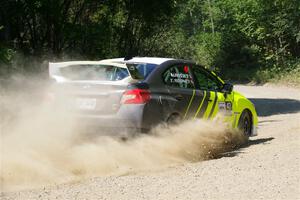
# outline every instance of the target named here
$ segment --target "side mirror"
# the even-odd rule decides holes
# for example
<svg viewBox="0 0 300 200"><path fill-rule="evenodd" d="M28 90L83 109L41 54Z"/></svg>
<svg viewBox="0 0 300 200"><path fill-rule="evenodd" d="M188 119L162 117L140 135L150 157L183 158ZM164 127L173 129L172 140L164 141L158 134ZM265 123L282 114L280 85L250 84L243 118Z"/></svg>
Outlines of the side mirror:
<svg viewBox="0 0 300 200"><path fill-rule="evenodd" d="M226 94L230 94L233 90L233 85L229 83L226 83L223 85L222 92Z"/></svg>

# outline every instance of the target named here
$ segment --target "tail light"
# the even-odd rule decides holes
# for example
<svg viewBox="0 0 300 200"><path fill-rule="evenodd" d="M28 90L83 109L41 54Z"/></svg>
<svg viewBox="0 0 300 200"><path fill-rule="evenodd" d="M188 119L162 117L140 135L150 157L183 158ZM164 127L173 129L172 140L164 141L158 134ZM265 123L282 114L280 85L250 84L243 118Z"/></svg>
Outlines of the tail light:
<svg viewBox="0 0 300 200"><path fill-rule="evenodd" d="M122 97L121 102L123 104L142 104L147 103L150 99L150 92L149 90L139 89L133 89L125 92Z"/></svg>

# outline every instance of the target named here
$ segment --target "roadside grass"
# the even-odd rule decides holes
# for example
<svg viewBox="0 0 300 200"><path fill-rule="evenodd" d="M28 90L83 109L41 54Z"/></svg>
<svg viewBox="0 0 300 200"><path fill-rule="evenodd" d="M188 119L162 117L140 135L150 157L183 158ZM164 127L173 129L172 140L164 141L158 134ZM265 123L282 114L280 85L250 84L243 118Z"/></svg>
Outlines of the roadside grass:
<svg viewBox="0 0 300 200"><path fill-rule="evenodd" d="M287 85L289 86L300 87L300 67L297 68L293 70L288 72L284 72L276 74L275 74L273 78L269 80L269 82L277 84Z"/></svg>
<svg viewBox="0 0 300 200"><path fill-rule="evenodd" d="M221 75L225 80L229 80L235 82L247 84L248 83L259 84L263 84L267 83L284 85L289 86L296 87L300 87L300 62L298 62L291 67L281 68L269 68L265 69L253 68L245 68L241 67L229 69L224 70Z"/></svg>

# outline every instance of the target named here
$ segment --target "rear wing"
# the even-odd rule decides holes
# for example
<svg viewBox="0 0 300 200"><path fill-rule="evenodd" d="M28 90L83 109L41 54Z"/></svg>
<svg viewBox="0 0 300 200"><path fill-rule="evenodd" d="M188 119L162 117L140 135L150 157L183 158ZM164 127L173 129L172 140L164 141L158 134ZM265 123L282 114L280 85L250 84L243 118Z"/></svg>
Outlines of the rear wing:
<svg viewBox="0 0 300 200"><path fill-rule="evenodd" d="M66 80L62 75L60 69L69 65L70 64L58 63L53 63L49 62L49 77L52 79L56 80L57 82L61 82Z"/></svg>
<svg viewBox="0 0 300 200"><path fill-rule="evenodd" d="M49 62L49 77L57 81L58 82L67 81L68 79L64 77L61 71L62 68L74 65L85 65L100 64L104 64L103 62L99 61L70 61L66 62L59 62L55 63Z"/></svg>
<svg viewBox="0 0 300 200"><path fill-rule="evenodd" d="M49 69L48 67L49 73L49 77L57 82L73 81L75 80L71 80L69 76L66 75L64 68L68 68L74 66L90 66L94 65L109 66L122 68L127 70L128 71L128 75L131 74L128 69L124 63L120 63L113 60L104 60L100 61L77 61L59 62L55 63L49 62ZM115 71L114 71L115 73L117 72ZM137 76L138 75L134 76L137 77Z"/></svg>

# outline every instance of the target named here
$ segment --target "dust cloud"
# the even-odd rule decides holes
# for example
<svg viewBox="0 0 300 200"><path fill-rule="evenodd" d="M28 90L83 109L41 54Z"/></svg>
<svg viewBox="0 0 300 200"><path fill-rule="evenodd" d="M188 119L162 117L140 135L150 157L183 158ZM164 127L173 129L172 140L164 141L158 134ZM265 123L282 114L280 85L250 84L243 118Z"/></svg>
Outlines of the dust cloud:
<svg viewBox="0 0 300 200"><path fill-rule="evenodd" d="M198 120L188 121L172 127L160 126L153 129L150 134L146 134L124 141L114 137L103 136L100 132L88 137L80 131L79 122L62 109L52 108L46 101L38 101L44 93L39 91L19 88L14 92L2 89L0 93L1 97L0 101L1 155L0 171L1 191L10 191L38 187L81 180L89 177L115 175L122 175L142 170L146 171L189 162L195 162L218 157L223 153L232 149L244 142L244 138L237 132L229 129L221 120L209 121Z"/></svg>

